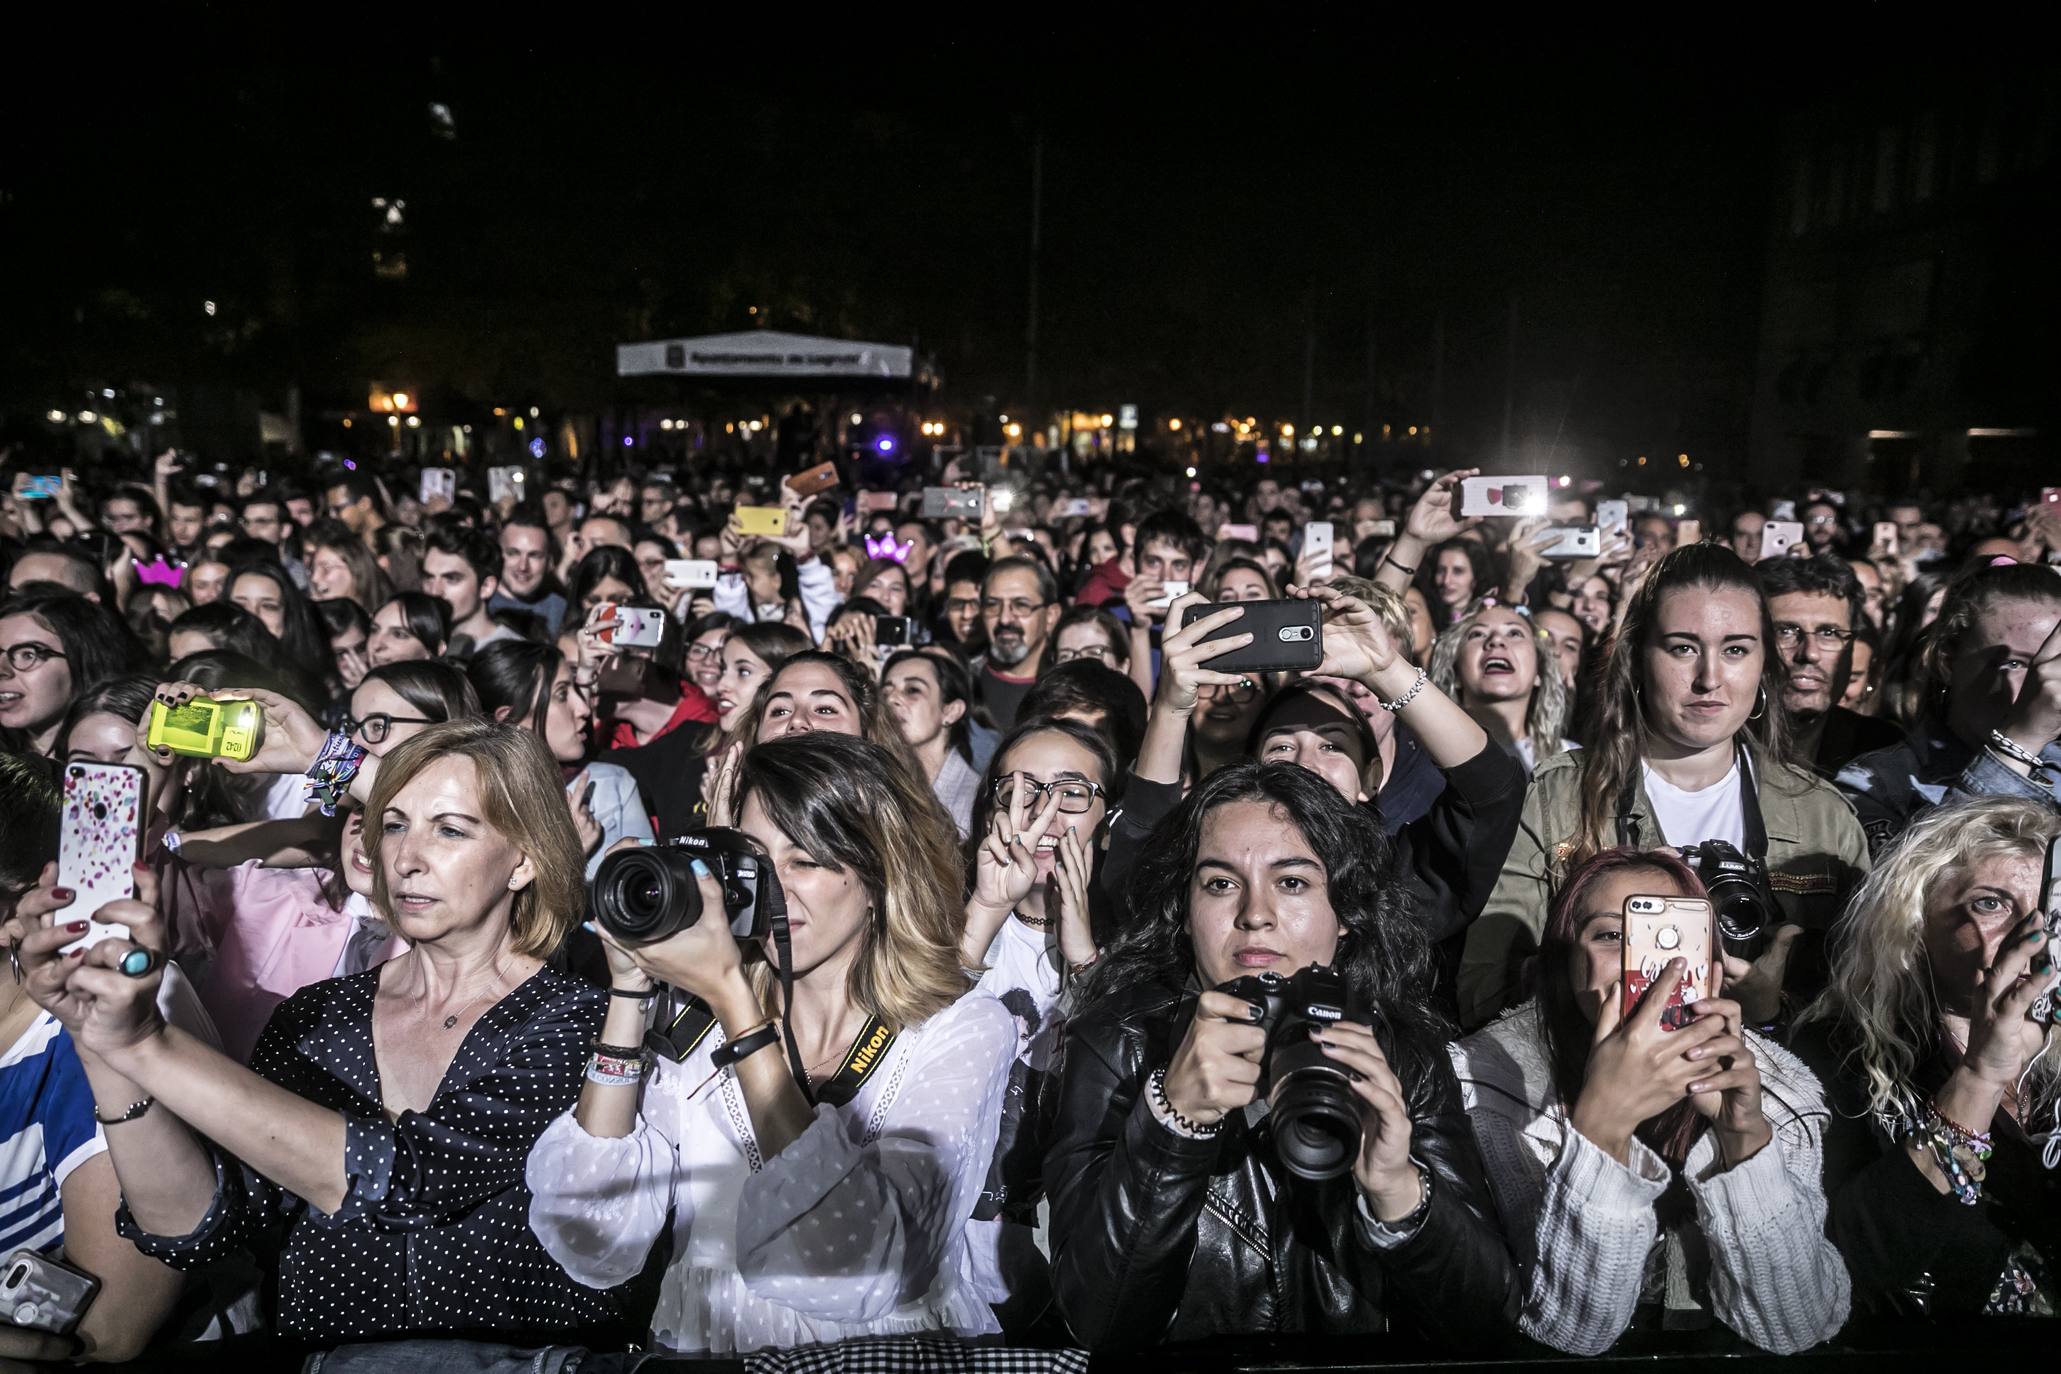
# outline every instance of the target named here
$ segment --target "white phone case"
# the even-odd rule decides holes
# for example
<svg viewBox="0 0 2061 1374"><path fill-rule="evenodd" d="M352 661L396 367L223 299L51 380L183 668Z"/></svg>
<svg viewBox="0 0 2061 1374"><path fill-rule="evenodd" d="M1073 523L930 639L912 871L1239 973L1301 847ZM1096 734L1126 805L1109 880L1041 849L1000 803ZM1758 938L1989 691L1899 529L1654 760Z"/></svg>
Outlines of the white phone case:
<svg viewBox="0 0 2061 1374"><path fill-rule="evenodd" d="M87 933L64 947L63 952L89 947L107 938L129 936L129 927L120 923L100 923L94 916L107 903L135 897L132 868L141 855L142 811L146 789L144 771L129 764L66 763L58 866L58 884L75 892L72 904L57 915L66 922L86 918L92 922Z"/></svg>
<svg viewBox="0 0 2061 1374"><path fill-rule="evenodd" d="M1310 557L1310 575L1314 577L1328 577L1332 568L1334 548L1334 531L1331 522L1312 521L1304 529L1304 550Z"/></svg>

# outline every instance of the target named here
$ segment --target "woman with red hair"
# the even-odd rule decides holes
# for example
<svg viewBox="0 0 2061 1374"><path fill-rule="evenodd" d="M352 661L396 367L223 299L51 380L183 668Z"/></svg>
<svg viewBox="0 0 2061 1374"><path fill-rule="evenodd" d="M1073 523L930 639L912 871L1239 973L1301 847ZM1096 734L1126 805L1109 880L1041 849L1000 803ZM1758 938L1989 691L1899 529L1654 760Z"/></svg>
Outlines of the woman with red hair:
<svg viewBox="0 0 2061 1374"><path fill-rule="evenodd" d="M1520 1264L1521 1327L1530 1337L1569 1353L1599 1356L1628 1332L1720 1323L1758 1347L1781 1354L1814 1346L1839 1331L1849 1312L1849 1280L1842 1258L1826 1238L1820 1143L1826 1110L1821 1086L1799 1060L1742 1026L1739 1004L1714 995L1694 1001L1695 1019L1675 1030L1662 1025L1661 1012L1688 971L1678 958L1661 968L1648 994L1624 1006L1622 947L1624 902L1636 894L1702 898L1696 874L1672 851L1605 850L1571 872L1551 910L1525 1004L1450 1049L1499 1214ZM1712 993L1722 992L1722 968L1706 971Z"/></svg>

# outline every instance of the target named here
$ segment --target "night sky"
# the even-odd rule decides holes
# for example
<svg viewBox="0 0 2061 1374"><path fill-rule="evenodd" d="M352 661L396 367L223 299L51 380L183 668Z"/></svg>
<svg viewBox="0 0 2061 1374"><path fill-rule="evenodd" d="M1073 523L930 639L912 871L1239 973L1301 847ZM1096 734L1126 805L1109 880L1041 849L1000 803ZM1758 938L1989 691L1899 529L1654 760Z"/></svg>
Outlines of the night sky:
<svg viewBox="0 0 2061 1374"><path fill-rule="evenodd" d="M451 398L581 407L607 404L614 341L756 324L917 344L938 361L951 405L1023 405L1032 147L1043 139L1044 205L1038 402L1369 423L1430 423L1456 448L1495 443L1502 430L1510 301L1519 302L1515 430L1521 441L1603 453L1648 446L1735 449L1745 441L1763 244L1782 177L1774 137L1784 114L1826 92L1826 53L1791 51L1776 70L1701 36L1643 48L1423 39L1339 19L1253 36L1086 32L1005 40L871 39L716 44L626 34L609 51L494 50L412 36L382 52L371 21L346 42L271 51L198 43L144 77L16 86L4 96L17 150L0 176L0 224L25 271L8 273L0 400L32 406L45 391L98 378L270 389L298 379L312 400L343 400L369 376L414 375ZM375 195L406 200L406 281L374 280ZM1315 336L1311 414L1302 415L1305 351ZM449 105L456 138L437 136L431 102ZM1432 338L1442 319L1445 347L1436 395Z"/></svg>

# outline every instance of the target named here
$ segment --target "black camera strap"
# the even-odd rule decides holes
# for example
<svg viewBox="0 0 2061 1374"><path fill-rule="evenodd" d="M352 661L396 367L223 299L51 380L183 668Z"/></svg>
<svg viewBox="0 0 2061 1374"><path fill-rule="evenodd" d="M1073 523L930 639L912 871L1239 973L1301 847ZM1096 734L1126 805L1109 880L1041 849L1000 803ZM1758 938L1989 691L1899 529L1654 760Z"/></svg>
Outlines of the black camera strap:
<svg viewBox="0 0 2061 1374"><path fill-rule="evenodd" d="M1739 785L1746 856L1764 864L1768 849L1768 838L1758 797L1758 781L1750 753L1742 743L1735 743L1736 760L1740 776ZM1617 842L1620 847L1634 847L1631 823L1639 781L1636 775L1627 781L1617 804ZM1656 836L1656 842L1666 843L1665 833ZM1701 843L1707 836L1690 843Z"/></svg>

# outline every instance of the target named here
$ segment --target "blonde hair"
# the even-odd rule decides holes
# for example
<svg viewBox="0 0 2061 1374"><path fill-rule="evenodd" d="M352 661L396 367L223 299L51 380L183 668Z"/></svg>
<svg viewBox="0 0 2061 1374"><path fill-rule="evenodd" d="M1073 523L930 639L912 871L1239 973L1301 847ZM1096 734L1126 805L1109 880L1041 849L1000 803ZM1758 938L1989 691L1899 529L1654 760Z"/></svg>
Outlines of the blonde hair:
<svg viewBox="0 0 2061 1374"><path fill-rule="evenodd" d="M1921 815L1882 858L1853 897L1837 931L1835 960L1828 989L1798 1018L1839 1024L1853 1035L1847 1061L1863 1074L1870 1111L1914 1115L1918 1101L1912 1075L1941 1032L1942 1015L1925 946L1926 907L1933 892L1984 861L2001 858L2041 858L2061 827L2061 816L2040 802L1987 797L1940 807ZM2043 1053L2030 1068L2020 1106L2022 1120L2029 1122L2061 1096L2061 1062ZM2057 1033L2049 1027L2047 1049Z"/></svg>
<svg viewBox="0 0 2061 1374"><path fill-rule="evenodd" d="M1570 705L1568 689L1561 676L1558 655L1545 634L1522 607L1504 607L1519 617L1527 628L1535 652L1536 680L1527 705L1525 728L1538 762L1563 752ZM1467 634L1494 603L1477 600L1459 620L1435 637L1427 670L1432 683L1465 708L1457 667L1458 652Z"/></svg>
<svg viewBox="0 0 2061 1374"><path fill-rule="evenodd" d="M384 755L368 807L364 843L374 875L374 901L381 910L391 909L382 854L383 827L379 821L398 793L433 764L453 756L473 762L483 821L528 857L537 877L513 894L510 920L513 952L542 959L554 953L584 913L586 903L582 850L559 778L559 768L536 732L511 724L482 719L463 719L430 726Z"/></svg>
<svg viewBox="0 0 2061 1374"><path fill-rule="evenodd" d="M1402 592L1350 574L1340 574L1332 578L1329 585L1341 592L1364 602L1373 610L1401 656L1410 660L1413 635L1411 617Z"/></svg>
<svg viewBox="0 0 2061 1374"><path fill-rule="evenodd" d="M964 878L956 829L927 783L893 751L856 737L815 732L769 741L751 748L743 763L738 805L756 797L770 820L798 847L817 860L852 872L864 888L871 906L847 988L848 999L896 1030L925 1021L966 994L972 984L959 956L965 916L960 901ZM762 1000L770 995L771 969L760 965L754 981Z"/></svg>

